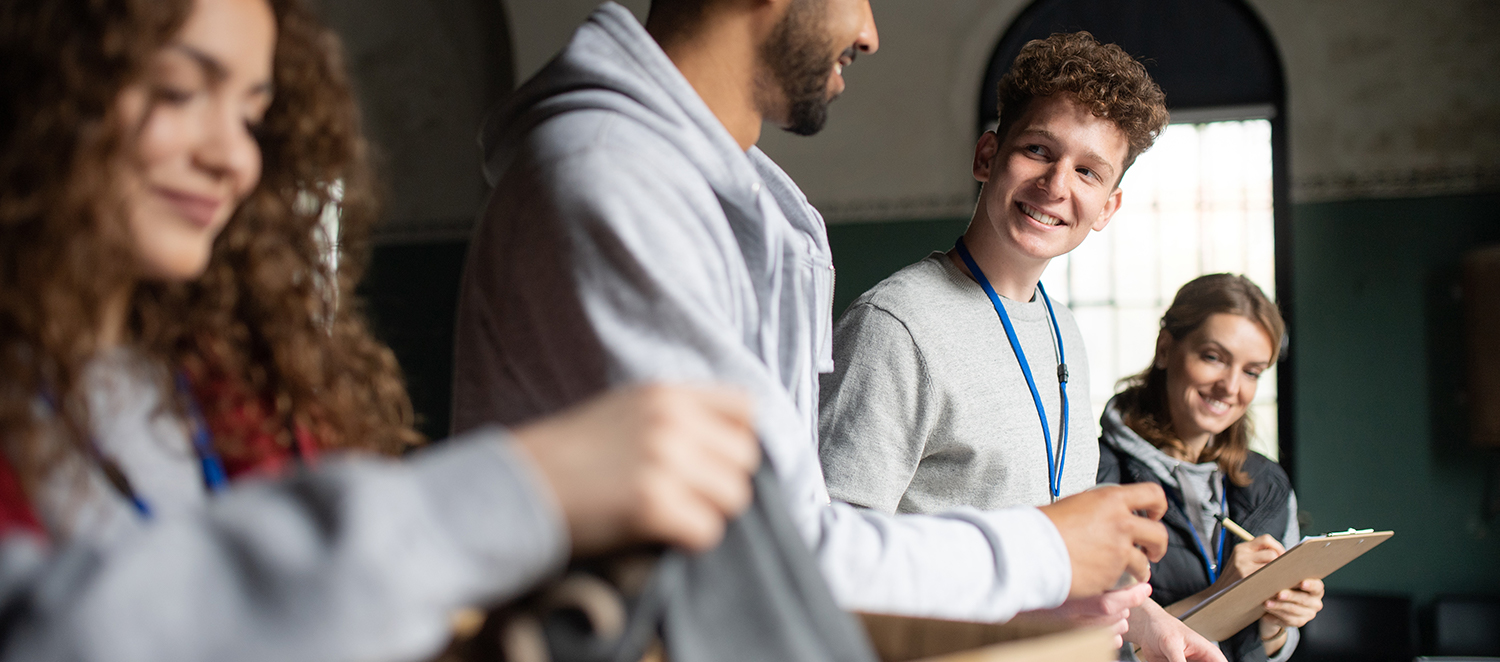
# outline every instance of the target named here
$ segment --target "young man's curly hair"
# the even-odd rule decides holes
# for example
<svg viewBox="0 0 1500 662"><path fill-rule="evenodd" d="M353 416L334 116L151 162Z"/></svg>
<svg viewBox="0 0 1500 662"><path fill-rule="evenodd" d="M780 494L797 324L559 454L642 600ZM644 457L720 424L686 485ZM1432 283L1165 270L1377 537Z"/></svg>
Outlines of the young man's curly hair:
<svg viewBox="0 0 1500 662"><path fill-rule="evenodd" d="M998 85L999 117L998 134L1003 138L1011 127L1026 111L1032 100L1065 93L1096 116L1113 122L1127 138L1129 148L1123 167L1127 170L1137 157L1151 146L1169 120L1164 94L1142 65L1117 45L1100 43L1089 32L1060 33L1026 43Z"/></svg>

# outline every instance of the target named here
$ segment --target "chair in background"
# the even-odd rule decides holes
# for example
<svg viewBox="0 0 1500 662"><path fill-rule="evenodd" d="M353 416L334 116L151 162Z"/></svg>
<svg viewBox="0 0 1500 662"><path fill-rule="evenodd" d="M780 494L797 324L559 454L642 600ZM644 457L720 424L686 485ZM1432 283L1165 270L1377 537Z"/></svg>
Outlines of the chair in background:
<svg viewBox="0 0 1500 662"><path fill-rule="evenodd" d="M1454 596L1438 596L1433 603L1430 622L1431 628L1427 646L1429 654L1436 656L1475 656L1500 658L1500 596Z"/></svg>
<svg viewBox="0 0 1500 662"><path fill-rule="evenodd" d="M1416 654L1416 640L1411 598L1403 596L1348 594L1325 595L1322 612L1301 629L1301 642L1289 662L1411 662Z"/></svg>

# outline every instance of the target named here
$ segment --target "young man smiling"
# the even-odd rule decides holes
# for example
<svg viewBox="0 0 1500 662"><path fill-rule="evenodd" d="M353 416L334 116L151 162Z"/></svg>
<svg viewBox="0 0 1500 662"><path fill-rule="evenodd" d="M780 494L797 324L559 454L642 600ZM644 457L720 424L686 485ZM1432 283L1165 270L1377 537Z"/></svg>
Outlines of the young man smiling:
<svg viewBox="0 0 1500 662"><path fill-rule="evenodd" d="M831 255L822 218L785 174L755 146L764 121L803 135L822 128L828 104L844 89L843 68L879 45L868 0L655 0L644 29L627 10L609 2L594 13L556 60L521 88L485 128L486 174L494 188L470 250L460 302L455 369L455 430L529 418L561 408L614 384L644 380L729 382L755 396L756 429L798 532L814 553L833 593L844 608L975 620L1005 620L1021 610L1055 606L1069 596L1096 595L1115 584L1127 568L1142 578L1163 551L1164 528L1133 510L1159 517L1167 505L1161 490L1125 486L1076 496L1046 507L892 516L829 501L817 453L818 375L831 369Z"/></svg>
<svg viewBox="0 0 1500 662"><path fill-rule="evenodd" d="M1001 110L997 131L983 133L975 149L971 171L983 185L970 225L953 250L933 255L896 273L857 299L836 325L833 372L821 381L820 454L831 497L887 513L938 513L965 506L986 509L1044 506L1094 486L1098 463L1097 432L1089 405L1089 375L1083 339L1068 309L1047 299L1039 282L1050 260L1076 248L1091 232L1103 230L1122 204L1121 176L1138 155L1150 146L1167 121L1164 96L1142 66L1116 46L1100 44L1086 33L1056 35L1027 44L999 86ZM1152 603L1132 612L1128 638L1147 645L1147 657L1172 659L1169 648L1213 659L1202 639L1162 625L1162 611ZM1092 602L1064 605L1063 611L1097 622L1120 623L1145 596L1126 590ZM1186 643L1161 642L1162 631L1175 631Z"/></svg>

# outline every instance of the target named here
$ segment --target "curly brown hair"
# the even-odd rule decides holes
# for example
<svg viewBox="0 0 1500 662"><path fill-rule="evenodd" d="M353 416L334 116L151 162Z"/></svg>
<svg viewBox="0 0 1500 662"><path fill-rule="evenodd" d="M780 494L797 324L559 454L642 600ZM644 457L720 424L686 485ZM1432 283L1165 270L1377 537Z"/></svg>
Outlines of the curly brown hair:
<svg viewBox="0 0 1500 662"><path fill-rule="evenodd" d="M256 137L263 157L262 177L217 238L205 273L189 283L140 283L130 299L126 331L131 349L164 366L160 391L172 394L172 372L184 369L197 383L212 382L221 388L195 389L195 395L223 394L218 401L199 402L210 418L251 402L265 405L257 424L283 448L292 446L295 428L310 432L322 448L360 448L393 454L421 441L394 354L372 337L355 307L353 290L367 259L369 233L376 212L365 145L337 40L298 0L267 0L276 20L272 102ZM177 34L192 8L192 0L8 0L0 10L0 380L0 442L22 482L30 488L67 453L87 452L89 414L81 377L98 350L106 303L121 282L138 281L123 215L113 203L111 163L132 142L116 111L116 100L127 86L140 80L150 59ZM341 205L338 269L329 266L319 239L321 211L329 204ZM57 405L68 444L44 443L33 406L44 395ZM215 443L229 460L246 453L245 438L215 428Z"/></svg>
<svg viewBox="0 0 1500 662"><path fill-rule="evenodd" d="M1168 118L1164 94L1142 65L1117 45L1099 43L1088 31L1054 34L1044 39L1033 40L1024 45L1011 67L998 84L999 122L997 133L1003 138L1019 118L1024 115L1032 100L1066 93L1095 116L1112 121L1126 137L1129 146L1121 177L1140 154L1149 149L1166 125Z"/></svg>
<svg viewBox="0 0 1500 662"><path fill-rule="evenodd" d="M1272 348L1270 362L1273 366L1278 359L1286 326L1278 308L1257 285L1244 276L1221 273L1200 276L1181 287L1161 321L1162 331L1179 341L1196 331L1213 315L1223 313L1238 315L1257 323L1270 339ZM1173 430L1166 390L1166 369L1158 366L1165 362L1158 346L1158 353L1147 370L1121 381L1127 386L1117 397L1116 404L1126 425L1156 447L1181 451L1186 449ZM1200 454L1199 461L1216 461L1224 474L1242 488L1252 481L1242 469L1253 433L1253 422L1248 412L1222 432L1214 436Z"/></svg>

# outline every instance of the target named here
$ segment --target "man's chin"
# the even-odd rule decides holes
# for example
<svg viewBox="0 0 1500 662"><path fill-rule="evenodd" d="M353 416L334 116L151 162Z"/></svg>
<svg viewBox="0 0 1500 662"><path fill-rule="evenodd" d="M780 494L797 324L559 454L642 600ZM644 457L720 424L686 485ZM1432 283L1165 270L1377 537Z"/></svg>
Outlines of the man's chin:
<svg viewBox="0 0 1500 662"><path fill-rule="evenodd" d="M787 123L782 126L782 130L801 136L811 136L820 132L826 124L827 118L826 104L814 113L802 114L794 114Z"/></svg>

